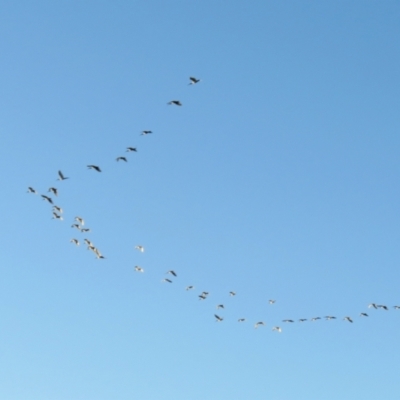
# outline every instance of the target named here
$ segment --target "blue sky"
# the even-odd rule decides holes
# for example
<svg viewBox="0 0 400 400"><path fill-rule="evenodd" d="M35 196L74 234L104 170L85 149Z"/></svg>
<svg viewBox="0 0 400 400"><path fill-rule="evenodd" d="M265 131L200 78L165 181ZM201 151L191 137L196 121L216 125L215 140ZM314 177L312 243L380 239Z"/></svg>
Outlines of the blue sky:
<svg viewBox="0 0 400 400"><path fill-rule="evenodd" d="M1 1L0 6L0 49L2 56L0 122L3 217L0 292L0 398L5 400L240 399L302 400L397 399L400 387L398 372L400 313L391 307L399 304L399 129L400 3L393 1L293 1L205 2L177 1ZM64 209L64 221L52 220L51 206L38 195L25 193L30 185L43 195L54 185L60 192L53 200ZM69 242L73 238L89 238L107 258L99 261L92 252ZM78 214L92 231L85 235L70 227ZM298 323L297 319L335 315L338 320ZM171 268L178 274L171 285L162 281ZM391 306L389 311L368 309L370 302ZM102 173L86 169L87 164L100 165ZM167 101L179 99L183 107L167 106ZM189 87L189 76L199 77L202 81ZM58 169L71 179L57 182ZM197 300L202 290L211 293L205 301ZM144 254L133 249L138 243L146 247ZM137 153L125 153L126 146L137 147ZM114 161L119 156L127 156L128 163ZM137 264L146 270L141 274L133 270ZM256 321L264 321L266 325L254 330ZM283 333L272 332L273 326L282 326ZM149 129L153 134L141 137L140 132ZM297 321L291 325L281 322L289 318ZM215 312L225 320L215 323ZM343 320L346 315L355 320L353 324ZM196 288L185 292L187 284Z"/></svg>

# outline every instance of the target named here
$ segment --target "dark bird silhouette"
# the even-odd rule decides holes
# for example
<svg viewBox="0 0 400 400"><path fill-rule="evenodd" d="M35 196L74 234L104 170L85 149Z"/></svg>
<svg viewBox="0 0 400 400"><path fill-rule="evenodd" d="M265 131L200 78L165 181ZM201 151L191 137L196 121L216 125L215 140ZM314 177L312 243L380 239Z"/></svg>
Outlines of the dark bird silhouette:
<svg viewBox="0 0 400 400"><path fill-rule="evenodd" d="M149 130L143 130L141 133L141 135L146 135L154 133L153 132Z"/></svg>
<svg viewBox="0 0 400 400"><path fill-rule="evenodd" d="M101 170L98 166L94 165L88 165L88 167L87 165L88 169L93 169L97 171L97 172L101 172Z"/></svg>
<svg viewBox="0 0 400 400"><path fill-rule="evenodd" d="M137 152L137 149L133 147L127 147L126 153L127 152Z"/></svg>
<svg viewBox="0 0 400 400"><path fill-rule="evenodd" d="M60 213L63 213L63 209L60 207L56 205L53 205L53 209L54 209Z"/></svg>
<svg viewBox="0 0 400 400"><path fill-rule="evenodd" d="M166 272L168 273L166 274L170 274L174 276L175 277L177 277L177 274L174 272L176 271L170 270Z"/></svg>
<svg viewBox="0 0 400 400"><path fill-rule="evenodd" d="M224 305L222 304L220 304L215 307L218 309L222 309L220 308L224 309Z"/></svg>
<svg viewBox="0 0 400 400"><path fill-rule="evenodd" d="M346 320L350 322L351 323L353 323L353 321L350 317L346 316L348 317L344 317L343 320Z"/></svg>
<svg viewBox="0 0 400 400"><path fill-rule="evenodd" d="M215 314L214 315L215 317L217 322L222 322L223 320L223 318Z"/></svg>
<svg viewBox="0 0 400 400"><path fill-rule="evenodd" d="M381 308L387 311L389 310L387 306L385 305L377 305L378 308Z"/></svg>
<svg viewBox="0 0 400 400"><path fill-rule="evenodd" d="M290 323L294 323L294 321L290 319L286 319L281 322Z"/></svg>
<svg viewBox="0 0 400 400"><path fill-rule="evenodd" d="M238 322L244 322L245 320L245 318L242 318L238 319Z"/></svg>
<svg viewBox="0 0 400 400"><path fill-rule="evenodd" d="M56 180L61 180L59 181L65 180L70 178L64 176L62 172L59 170L58 172L59 178Z"/></svg>
<svg viewBox="0 0 400 400"><path fill-rule="evenodd" d="M307 321L307 319L299 319L299 322L303 322Z"/></svg>
<svg viewBox="0 0 400 400"><path fill-rule="evenodd" d="M59 215L55 212L52 213L53 215L52 219L56 219L63 220L63 217L60 215Z"/></svg>
<svg viewBox="0 0 400 400"><path fill-rule="evenodd" d="M51 198L45 195L41 195L42 198L47 201L51 204L53 204L53 202Z"/></svg>
<svg viewBox="0 0 400 400"><path fill-rule="evenodd" d="M37 194L36 190L31 187L28 187L28 189L27 193L30 193Z"/></svg>
<svg viewBox="0 0 400 400"><path fill-rule="evenodd" d="M172 283L172 281L170 279L166 278L165 279L164 277L163 282Z"/></svg>
<svg viewBox="0 0 400 400"><path fill-rule="evenodd" d="M368 317L368 314L366 313L360 313L360 316L363 317Z"/></svg>
<svg viewBox="0 0 400 400"><path fill-rule="evenodd" d="M121 157L117 157L116 160L117 162L121 160L126 162L129 161L125 158L127 157L125 157L119 156Z"/></svg>
<svg viewBox="0 0 400 400"><path fill-rule="evenodd" d="M200 83L200 79L196 79L195 77L189 77L189 78L191 82L187 85L193 85L198 83L199 81Z"/></svg>
<svg viewBox="0 0 400 400"><path fill-rule="evenodd" d="M261 321L259 322L257 322L254 327L255 327L256 330L259 326L265 326L265 323Z"/></svg>
<svg viewBox="0 0 400 400"><path fill-rule="evenodd" d="M182 103L178 100L173 100L167 103L169 105L173 105L182 106Z"/></svg>
<svg viewBox="0 0 400 400"><path fill-rule="evenodd" d="M237 294L233 291L230 291L229 294L230 296L234 296Z"/></svg>
<svg viewBox="0 0 400 400"><path fill-rule="evenodd" d="M190 290L194 289L194 286L187 286L186 289L187 291Z"/></svg>

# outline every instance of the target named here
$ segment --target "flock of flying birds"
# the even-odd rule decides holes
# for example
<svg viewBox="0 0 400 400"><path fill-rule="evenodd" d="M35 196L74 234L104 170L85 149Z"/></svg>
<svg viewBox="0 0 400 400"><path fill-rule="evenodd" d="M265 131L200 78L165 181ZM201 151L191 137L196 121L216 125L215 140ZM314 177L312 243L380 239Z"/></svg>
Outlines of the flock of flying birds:
<svg viewBox="0 0 400 400"><path fill-rule="evenodd" d="M51 195L58 197L58 189L51 186L48 190L49 195L41 194L42 199L48 202L52 207L52 219L63 220L63 209L55 204ZM82 217L76 216L73 221L71 227L82 233L86 233L91 232L89 228L85 227L85 222ZM88 239L84 237L83 241L89 250L93 252L97 259L105 259L100 250ZM323 317L314 317L309 319L301 318L296 321L301 322L309 321L313 322L324 319L329 321L338 319L334 316L328 315ZM173 270L170 270L165 273L171 277L171 279L165 277L162 281L170 284L174 282L172 279L177 277L177 273ZM389 306L374 303L370 303L367 308L389 310ZM198 295L199 300L206 300L210 292L204 291ZM87 165L88 169L93 170L99 173L102 172L100 167L96 165ZM189 77L190 81L188 85L194 85L202 81L194 77ZM58 181L63 181L69 179L60 171L58 171ZM172 100L167 103L168 105L183 106L179 100ZM222 322L224 319L222 315L214 314L215 322ZM137 245L133 248L142 253L146 250L143 245ZM255 329L266 325L265 321L259 321L254 324ZM129 162L126 156L118 156L115 161ZM134 266L134 272L143 273L144 269L139 266ZM137 152L137 147L127 147L125 152ZM77 246L80 246L80 240L73 238L69 241ZM273 326L271 330L281 333L283 329L279 326ZM139 134L144 136L154 133L150 130L144 130ZM35 194L39 194L33 187L28 187L28 193ZM345 316L343 320L353 324L353 317ZM297 320L291 319L283 319L283 323L293 323ZM217 310L225 310L224 304L218 304L216 307ZM361 312L358 316L364 318L370 316L365 312ZM195 287L191 285L184 288L188 291L195 289ZM271 299L267 302L271 305L275 304L277 300ZM246 322L246 318L239 318L237 322L242 323ZM228 296L232 297L236 296L236 292L230 291ZM400 306L396 304L393 308L400 311Z"/></svg>

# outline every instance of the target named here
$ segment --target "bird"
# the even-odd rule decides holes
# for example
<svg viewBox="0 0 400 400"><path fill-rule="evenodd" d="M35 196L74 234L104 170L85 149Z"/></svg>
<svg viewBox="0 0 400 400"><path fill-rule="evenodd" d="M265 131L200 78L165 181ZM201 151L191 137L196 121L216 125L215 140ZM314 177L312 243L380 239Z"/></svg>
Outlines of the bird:
<svg viewBox="0 0 400 400"><path fill-rule="evenodd" d="M85 238L84 241L88 246L93 246L92 242L89 240Z"/></svg>
<svg viewBox="0 0 400 400"><path fill-rule="evenodd" d="M294 321L290 319L286 319L281 322L290 323L294 323Z"/></svg>
<svg viewBox="0 0 400 400"><path fill-rule="evenodd" d="M237 322L245 322L245 318L241 318L237 320L239 321Z"/></svg>
<svg viewBox="0 0 400 400"><path fill-rule="evenodd" d="M366 313L362 313L364 312L360 313L360 317L368 317L368 314Z"/></svg>
<svg viewBox="0 0 400 400"><path fill-rule="evenodd" d="M55 196L58 196L58 192L57 188L51 187L50 187L48 191L49 192L53 193Z"/></svg>
<svg viewBox="0 0 400 400"><path fill-rule="evenodd" d="M381 308L387 311L389 310L387 306L385 305L377 305L378 308Z"/></svg>
<svg viewBox="0 0 400 400"><path fill-rule="evenodd" d="M222 322L223 320L223 318L215 314L214 315L215 317L217 322Z"/></svg>
<svg viewBox="0 0 400 400"><path fill-rule="evenodd" d="M194 286L187 286L185 290L187 291L190 290L194 289Z"/></svg>
<svg viewBox="0 0 400 400"><path fill-rule="evenodd" d="M261 321L259 322L257 322L254 326L256 330L259 326L265 326L265 323Z"/></svg>
<svg viewBox="0 0 400 400"><path fill-rule="evenodd" d="M276 331L280 333L282 332L282 329L280 327L276 326L277 327L273 327L272 330L272 331Z"/></svg>
<svg viewBox="0 0 400 400"><path fill-rule="evenodd" d="M84 224L84 219L78 216L77 216L73 219L76 221L81 225L83 226Z"/></svg>
<svg viewBox="0 0 400 400"><path fill-rule="evenodd" d="M47 201L51 204L53 204L53 202L51 198L45 195L41 195L42 198Z"/></svg>
<svg viewBox="0 0 400 400"><path fill-rule="evenodd" d="M73 238L74 239L72 239L69 241L73 243L78 246L80 245L80 244L78 240Z"/></svg>
<svg viewBox="0 0 400 400"><path fill-rule="evenodd" d="M172 281L170 279L166 278L165 279L164 277L163 282L172 283Z"/></svg>
<svg viewBox="0 0 400 400"><path fill-rule="evenodd" d="M177 274L174 272L176 271L170 270L165 273L170 274L174 276L175 277L177 277Z"/></svg>
<svg viewBox="0 0 400 400"><path fill-rule="evenodd" d="M218 309L222 309L220 308L224 309L224 305L222 304L220 304L215 307Z"/></svg>
<svg viewBox="0 0 400 400"><path fill-rule="evenodd" d="M205 300L207 297L201 294L202 295L197 296L199 297L199 300Z"/></svg>
<svg viewBox="0 0 400 400"><path fill-rule="evenodd" d="M34 188L30 187L28 187L28 189L27 193L30 193L37 194L36 190Z"/></svg>
<svg viewBox="0 0 400 400"><path fill-rule="evenodd" d="M88 167L87 165L88 169L93 169L97 171L97 172L101 172L101 171L100 167L99 167L95 165L88 165Z"/></svg>
<svg viewBox="0 0 400 400"><path fill-rule="evenodd" d="M311 318L312 323L313 322L317 320L320 320L322 318L318 317L313 317L315 318Z"/></svg>
<svg viewBox="0 0 400 400"><path fill-rule="evenodd" d="M136 249L141 252L143 253L145 249L144 248L142 245L136 245L135 248Z"/></svg>
<svg viewBox="0 0 400 400"><path fill-rule="evenodd" d="M346 316L348 317L344 317L343 320L346 320L350 322L351 323L353 323L353 321L350 317Z"/></svg>
<svg viewBox="0 0 400 400"><path fill-rule="evenodd" d="M336 319L336 317L332 316L325 316L325 319L328 320Z"/></svg>
<svg viewBox="0 0 400 400"><path fill-rule="evenodd" d="M134 267L135 271L143 273L144 271L144 269L143 268L139 266L136 266Z"/></svg>
<svg viewBox="0 0 400 400"><path fill-rule="evenodd" d="M182 103L178 100L172 100L166 104L171 105L183 106L182 105Z"/></svg>
<svg viewBox="0 0 400 400"><path fill-rule="evenodd" d="M146 135L154 133L153 132L149 130L143 130L141 133L141 135Z"/></svg>
<svg viewBox="0 0 400 400"><path fill-rule="evenodd" d="M79 230L80 232L81 230L81 226L78 224L74 224L70 226L73 228L75 228Z"/></svg>
<svg viewBox="0 0 400 400"><path fill-rule="evenodd" d="M83 232L89 232L90 230L90 228L81 228L80 231Z"/></svg>
<svg viewBox="0 0 400 400"><path fill-rule="evenodd" d="M127 157L125 157L119 156L121 157L117 157L116 160L117 162L121 160L126 162L129 161L125 158Z"/></svg>
<svg viewBox="0 0 400 400"><path fill-rule="evenodd" d="M126 152L137 152L137 149L133 147L127 147Z"/></svg>
<svg viewBox="0 0 400 400"><path fill-rule="evenodd" d="M53 205L53 209L54 209L60 213L63 213L63 209L60 207L56 205Z"/></svg>
<svg viewBox="0 0 400 400"><path fill-rule="evenodd" d="M400 306L396 305L392 307L395 309L400 309Z"/></svg>
<svg viewBox="0 0 400 400"><path fill-rule="evenodd" d="M269 301L269 305L270 303L271 305L276 303L276 300L270 299Z"/></svg>
<svg viewBox="0 0 400 400"><path fill-rule="evenodd" d="M189 77L189 78L191 82L187 85L192 85L196 84L201 81L201 80L194 77Z"/></svg>
<svg viewBox="0 0 400 400"><path fill-rule="evenodd" d="M378 308L376 304L374 303L372 303L368 305L368 308L373 308L377 309Z"/></svg>
<svg viewBox="0 0 400 400"><path fill-rule="evenodd" d="M203 291L202 294L202 295L207 296L209 295L209 292L207 292Z"/></svg>
<svg viewBox="0 0 400 400"><path fill-rule="evenodd" d="M59 178L56 180L61 180L59 181L65 180L70 178L64 176L62 172L59 170L58 172Z"/></svg>
<svg viewBox="0 0 400 400"><path fill-rule="evenodd" d="M235 292L231 291L229 292L230 296L234 296L237 294Z"/></svg>
<svg viewBox="0 0 400 400"><path fill-rule="evenodd" d="M52 213L53 215L52 219L56 219L63 220L63 217L55 212Z"/></svg>
<svg viewBox="0 0 400 400"><path fill-rule="evenodd" d="M306 319L302 318L304 319L299 319L299 322L304 322L308 320Z"/></svg>

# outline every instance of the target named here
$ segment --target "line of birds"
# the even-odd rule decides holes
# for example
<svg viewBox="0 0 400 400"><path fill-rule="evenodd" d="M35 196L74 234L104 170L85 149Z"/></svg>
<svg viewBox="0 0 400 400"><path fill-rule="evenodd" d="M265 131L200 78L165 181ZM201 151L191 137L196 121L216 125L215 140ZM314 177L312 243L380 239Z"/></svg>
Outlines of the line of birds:
<svg viewBox="0 0 400 400"><path fill-rule="evenodd" d="M41 194L42 199L52 205L52 219L63 220L63 209L54 203L52 198L47 195ZM90 232L90 228L84 227L85 222L82 217L76 216L71 226L82 233ZM88 239L84 237L83 241L89 250L93 252L97 259L105 259L99 249ZM165 273L171 276L171 279L163 277L162 282L173 283L172 279L178 276L174 270L169 270ZM317 321L323 318L328 321L337 319L335 316L329 315L324 317L314 317L309 320L312 322ZM382 309L388 311L389 306L372 303L367 308ZM86 168L102 173L102 170L98 165L90 164ZM66 176L59 169L57 181L63 181L70 178ZM198 295L200 301L206 300L210 292L204 291ZM56 197L59 195L58 189L54 187L50 187L47 191ZM194 85L202 81L194 77L189 77L189 85ZM166 104L170 105L183 106L179 100L171 100ZM137 245L133 248L143 254L145 250L144 245ZM216 323L224 321L224 317L214 313ZM266 325L264 321L259 321L254 324L255 329ZM116 159L117 162L121 161L128 162L128 159L124 156L118 156ZM144 269L140 266L136 265L134 271L140 273L144 273ZM137 152L137 147L127 147L125 152ZM69 241L77 246L80 246L80 240L73 238ZM150 130L144 130L139 134L144 136L154 133ZM353 324L354 320L349 316L345 316L343 320ZM281 333L283 329L279 326L273 326L272 330ZM39 193L32 187L28 187L28 193L37 194ZM282 323L295 323L294 319L283 319ZM216 307L217 310L225 310L224 304L218 304ZM188 291L195 289L193 285L185 286L185 290ZM246 322L246 318L241 317L237 321L240 323ZM267 302L271 305L276 303L276 299L271 299ZM359 317L368 317L368 313L361 312ZM230 291L228 296L232 297L236 296L236 292ZM305 317L297 320L302 322L309 321ZM396 305L392 308L399 310L400 306Z"/></svg>

